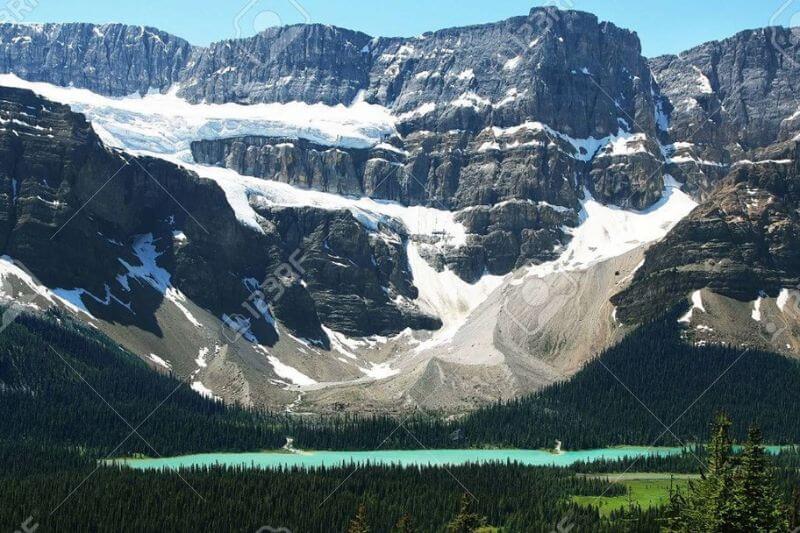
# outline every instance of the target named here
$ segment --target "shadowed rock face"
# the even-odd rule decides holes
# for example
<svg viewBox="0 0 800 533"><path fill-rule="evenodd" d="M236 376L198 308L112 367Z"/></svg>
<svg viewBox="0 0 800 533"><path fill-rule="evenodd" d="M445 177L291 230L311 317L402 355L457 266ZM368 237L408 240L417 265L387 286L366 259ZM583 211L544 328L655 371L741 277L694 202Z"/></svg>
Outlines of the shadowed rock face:
<svg viewBox="0 0 800 533"><path fill-rule="evenodd" d="M435 266L449 266L470 282L486 272L505 273L529 261L547 260L570 238L560 227L577 223L578 202L585 188L601 201L639 209L656 203L663 189L663 157L657 141L664 134L658 123L661 99L636 35L584 13L535 7L528 15L490 24L437 31L414 38L373 38L361 33L323 25L301 25L270 29L253 37L197 47L151 28L78 24L26 26L0 25L1 69L27 79L80 87L115 96L177 87L179 95L192 102L303 102L347 105L358 98L390 108L398 118L396 136L369 150L326 147L302 140L244 138L195 142L191 150L197 162L226 166L246 174L339 194L359 195L445 209L488 208L507 201L543 203L573 211L556 218L546 209L531 206L513 211L512 229L486 226L472 236L468 246L437 255ZM636 132L645 139L640 150L597 155L597 139Z"/></svg>
<svg viewBox="0 0 800 533"><path fill-rule="evenodd" d="M762 162L758 164L746 163L737 166L713 194L665 237L646 252L646 261L636 274L630 287L611 299L618 308L617 317L626 322L641 322L684 299L688 292L706 287L719 294L742 300L755 300L760 290L775 297L782 287L795 287L800 280L800 166L797 146L786 142L781 155L791 157L791 163Z"/></svg>
<svg viewBox="0 0 800 533"><path fill-rule="evenodd" d="M253 282L266 279L296 255L306 255L302 275L288 281L271 312L292 332L327 345L320 318L331 328L359 336L396 333L407 327L437 329L441 322L418 311L412 301L416 296L404 251L404 234L371 235L347 212L306 209L258 209L264 218L261 232L240 224L218 185L162 160L135 157L104 148L82 115L72 113L68 107L44 100L27 91L0 88L0 190L0 241L2 252L23 262L38 279L51 288L83 289L82 304L97 316L124 323L136 323L157 332L151 315L164 297L167 282L216 316L243 314L242 304L251 294ZM254 333L264 342L273 343L278 336L267 320L252 320ZM399 294L409 299L403 306L392 301ZM147 276L131 274L136 269L149 271ZM334 305L352 300L352 305Z"/></svg>

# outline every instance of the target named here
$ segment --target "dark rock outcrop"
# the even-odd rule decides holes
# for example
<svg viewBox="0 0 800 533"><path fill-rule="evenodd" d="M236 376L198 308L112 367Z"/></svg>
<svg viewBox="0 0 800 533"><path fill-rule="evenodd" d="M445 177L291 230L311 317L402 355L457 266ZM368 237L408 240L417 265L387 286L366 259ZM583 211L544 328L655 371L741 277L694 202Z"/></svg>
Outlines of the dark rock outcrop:
<svg viewBox="0 0 800 533"><path fill-rule="evenodd" d="M159 159L139 158L104 148L83 116L71 112L68 107L39 98L29 91L0 88L0 212L2 253L21 261L48 287L79 291L80 302L98 316L125 323L135 323L159 333L152 314L171 285L217 316L240 314L256 285L292 261L297 252L306 254L305 272L286 282L279 301L270 308L276 318L294 333L327 344L321 324L355 335L391 334L408 327L437 329L441 322L418 311L412 301L417 297L407 267L401 234L372 235L347 212L298 209L262 210L262 233L240 223L217 184ZM253 332L263 343L275 342L276 332L267 321L253 321ZM336 300L355 302L350 306L333 306ZM401 304L394 301L397 295L406 297Z"/></svg>
<svg viewBox="0 0 800 533"><path fill-rule="evenodd" d="M143 94L152 89L164 91L173 83L181 80L181 72L192 54L192 46L184 40L151 27L105 24L70 23L66 24L0 24L0 71L14 73L27 80L47 82L63 86L73 85L111 96L126 96L137 92Z"/></svg>
<svg viewBox="0 0 800 533"><path fill-rule="evenodd" d="M663 94L668 98L669 130L672 141L676 143L673 156L676 160L668 169L675 177L686 181L686 190L699 198L706 198L729 170L733 162L749 157L748 152L790 139L800 133L800 123L797 112L800 107L800 97L796 90L800 76L800 28L771 27L741 32L730 38L706 43L679 54L658 57L650 60L650 66Z"/></svg>
<svg viewBox="0 0 800 533"><path fill-rule="evenodd" d="M690 291L707 288L719 294L742 300L754 300L761 290L775 297L782 287L796 286L800 279L800 159L797 147L787 142L776 155L791 155L791 162L787 164L781 160L739 164L708 199L683 220L661 241L652 246L646 253L646 260L635 276L629 288L612 298L619 319L626 322L645 321L682 300Z"/></svg>
<svg viewBox="0 0 800 533"><path fill-rule="evenodd" d="M663 93L670 99L672 107L670 130L674 139L723 146L739 143L746 150L773 144L788 133L783 127L800 106L800 97L795 89L800 78L800 28L769 27L741 32L730 38L706 43L674 56L664 56L651 59L650 65Z"/></svg>

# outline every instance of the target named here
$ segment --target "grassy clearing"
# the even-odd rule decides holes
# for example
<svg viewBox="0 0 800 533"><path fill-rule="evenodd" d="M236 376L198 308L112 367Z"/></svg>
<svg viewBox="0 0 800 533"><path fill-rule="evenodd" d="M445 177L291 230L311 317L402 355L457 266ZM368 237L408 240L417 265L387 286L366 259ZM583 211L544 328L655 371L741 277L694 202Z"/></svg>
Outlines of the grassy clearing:
<svg viewBox="0 0 800 533"><path fill-rule="evenodd" d="M670 486L674 490L686 490L689 480L698 476L663 473L627 473L625 474L609 474L595 477L602 478L608 478L610 482L623 484L627 490L627 494L619 496L573 496L571 500L580 505L597 507L602 516L609 516L611 512L631 505L637 505L643 509L665 505L669 500Z"/></svg>

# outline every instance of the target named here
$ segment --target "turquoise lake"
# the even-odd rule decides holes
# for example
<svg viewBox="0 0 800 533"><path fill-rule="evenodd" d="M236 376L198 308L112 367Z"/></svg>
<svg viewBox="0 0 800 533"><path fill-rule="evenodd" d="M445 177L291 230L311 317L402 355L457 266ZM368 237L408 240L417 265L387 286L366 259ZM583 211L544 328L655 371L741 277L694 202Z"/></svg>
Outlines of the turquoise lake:
<svg viewBox="0 0 800 533"><path fill-rule="evenodd" d="M536 466L567 466L579 461L588 461L600 459L618 459L626 457L679 454L683 448L625 446L603 449L568 451L557 454L542 450L525 450L515 449L499 450L459 449L364 451L315 451L291 453L213 453L160 458L130 459L119 459L110 462L138 469L170 469L195 466L211 466L215 465L240 466L265 469L290 466L312 467L323 466L338 466L344 463L397 464L405 466L448 465L514 461L521 464Z"/></svg>

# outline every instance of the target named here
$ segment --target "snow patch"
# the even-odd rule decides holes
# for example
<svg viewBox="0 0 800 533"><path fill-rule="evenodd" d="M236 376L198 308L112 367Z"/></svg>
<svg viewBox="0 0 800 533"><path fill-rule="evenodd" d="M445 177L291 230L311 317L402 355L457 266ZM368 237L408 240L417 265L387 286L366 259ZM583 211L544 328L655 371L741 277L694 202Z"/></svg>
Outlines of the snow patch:
<svg viewBox="0 0 800 533"><path fill-rule="evenodd" d="M776 303L781 312L785 311L786 304L788 303L791 296L791 293L789 289L783 288L780 292L777 298Z"/></svg>
<svg viewBox="0 0 800 533"><path fill-rule="evenodd" d="M203 328L202 324L195 318L184 304L187 300L185 296L178 290L172 287L169 287L164 294L165 298L173 303L182 313L189 322L194 326L198 328Z"/></svg>
<svg viewBox="0 0 800 533"><path fill-rule="evenodd" d="M762 317L761 312L762 297L760 295L753 303L753 308L751 312L751 318L755 321L760 322Z"/></svg>
<svg viewBox="0 0 800 533"><path fill-rule="evenodd" d="M624 254L640 246L660 239L682 219L692 211L697 204L687 195L680 190L680 184L667 174L664 178L665 186L661 199L654 205L642 211L627 210L614 206L607 206L595 200L588 190L584 190L584 198L581 202L580 225L575 228L562 228L573 236L565 250L557 260L529 267L526 275L542 277L554 272L560 272L572 270L584 270L592 265Z"/></svg>
<svg viewBox="0 0 800 533"><path fill-rule="evenodd" d="M471 91L470 92L466 92L456 99L452 100L450 104L455 107L469 107L477 109L491 105L491 101Z"/></svg>
<svg viewBox="0 0 800 533"><path fill-rule="evenodd" d="M207 364L206 357L208 356L209 350L208 348L204 347L198 351L198 356L195 360L196 365L200 368L206 368Z"/></svg>
<svg viewBox="0 0 800 533"><path fill-rule="evenodd" d="M647 138L646 134L641 133L628 136L621 136L611 140L603 149L599 156L601 157L628 156L643 152L648 153L645 143Z"/></svg>
<svg viewBox="0 0 800 533"><path fill-rule="evenodd" d="M713 94L713 90L709 79L702 71L699 67L693 65L692 67L697 74L697 82L699 86L701 93L706 94Z"/></svg>
<svg viewBox="0 0 800 533"><path fill-rule="evenodd" d="M413 110L399 115L398 118L399 121L407 120L412 118L424 116L436 110L436 104L432 102L428 102L422 104Z"/></svg>
<svg viewBox="0 0 800 533"><path fill-rule="evenodd" d="M620 128L617 133L600 138L591 137L585 138L575 138L558 131L547 125L537 121L528 121L518 125L504 128L496 127L490 128L496 139L506 136L512 136L522 131L529 131L544 132L551 136L562 140L570 144L576 152L570 155L577 160L590 161L602 150L611 148L612 153L608 155L624 155L641 151L646 138L645 134L632 134ZM628 147L628 143L635 143L640 144L640 149L634 150Z"/></svg>
<svg viewBox="0 0 800 533"><path fill-rule="evenodd" d="M357 355L352 351L359 347L358 343L353 341L344 335L329 328L323 325L322 328L327 335L331 342L331 345L333 349L346 357L350 359L357 360Z"/></svg>
<svg viewBox="0 0 800 533"><path fill-rule="evenodd" d="M191 389L206 398L218 401L221 399L212 393L214 392L204 385L201 381L198 380L191 383Z"/></svg>
<svg viewBox="0 0 800 533"><path fill-rule="evenodd" d="M407 248L408 259L415 285L419 291L417 302L421 307L442 320L443 326L433 337L417 346L417 351L441 344L450 340L472 311L490 295L504 280L505 276L484 275L478 282L471 284L464 281L453 272L447 269L438 273L419 253L419 244L411 242Z"/></svg>
<svg viewBox="0 0 800 533"><path fill-rule="evenodd" d="M6 282L11 278L15 278L30 289L35 296L31 296L28 298L22 298L18 295L13 295L3 292L1 296L8 297L16 303L36 309L38 307L34 301L35 297L40 297L52 304L60 303L72 312L77 314L82 312L91 317L81 300L78 306L73 302L75 294L66 291L60 295L51 290L39 283L16 262L10 256L4 255L0 257L0 280Z"/></svg>
<svg viewBox="0 0 800 533"><path fill-rule="evenodd" d="M148 284L163 295L170 286L170 272L157 265L157 258L161 255L156 249L154 236L151 232L150 234L137 235L134 239L133 248L134 254L142 264L140 265L132 265L120 258L117 259L128 271L127 278L134 278Z"/></svg>
<svg viewBox="0 0 800 533"><path fill-rule="evenodd" d="M688 324L691 320L695 309L699 310L705 314L706 310L703 304L701 290L693 291L691 298L692 302L692 306L688 312L680 318L678 320L679 323L683 323Z"/></svg>
<svg viewBox="0 0 800 533"><path fill-rule="evenodd" d="M461 80L470 80L474 78L475 77L474 70L470 68L471 69L466 69L457 75L457 78Z"/></svg>
<svg viewBox="0 0 800 533"><path fill-rule="evenodd" d="M392 369L389 363L382 363L380 364L370 363L370 368L365 368L359 367L360 371L369 377L375 380L382 380L391 377L400 373L400 370L396 369Z"/></svg>
<svg viewBox="0 0 800 533"><path fill-rule="evenodd" d="M266 355L267 360L273 368L276 375L286 380L295 385L302 386L310 386L318 383L317 381L311 378L294 368L281 362L277 357L269 354L266 350L262 348L262 352Z"/></svg>
<svg viewBox="0 0 800 533"><path fill-rule="evenodd" d="M155 354L152 353L148 355L149 359L160 366L166 369L171 370L172 368L172 364Z"/></svg>
<svg viewBox="0 0 800 533"><path fill-rule="evenodd" d="M522 56L517 56L513 58L506 61L503 67L504 70L512 71L516 69L519 65L522 60Z"/></svg>

